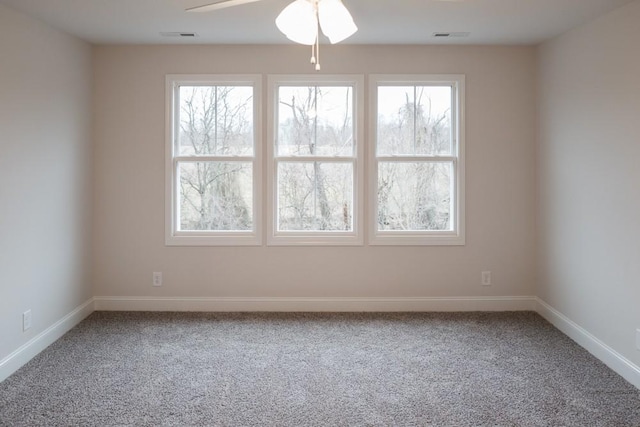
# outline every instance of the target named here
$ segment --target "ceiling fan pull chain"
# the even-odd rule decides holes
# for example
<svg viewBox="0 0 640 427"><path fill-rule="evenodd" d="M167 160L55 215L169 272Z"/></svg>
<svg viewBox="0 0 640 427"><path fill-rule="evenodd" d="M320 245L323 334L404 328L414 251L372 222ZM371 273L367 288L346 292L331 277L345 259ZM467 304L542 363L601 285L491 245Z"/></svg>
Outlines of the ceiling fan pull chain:
<svg viewBox="0 0 640 427"><path fill-rule="evenodd" d="M316 51L317 61L315 66L315 70L318 71L320 71L321 67L320 66L320 58L319 39L319 30L316 39Z"/></svg>

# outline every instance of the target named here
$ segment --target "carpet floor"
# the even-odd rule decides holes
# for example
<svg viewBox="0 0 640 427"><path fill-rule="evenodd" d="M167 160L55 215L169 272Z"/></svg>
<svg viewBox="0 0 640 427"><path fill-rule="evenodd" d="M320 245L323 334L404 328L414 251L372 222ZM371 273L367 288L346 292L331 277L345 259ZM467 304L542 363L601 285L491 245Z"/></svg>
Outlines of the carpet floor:
<svg viewBox="0 0 640 427"><path fill-rule="evenodd" d="M0 426L530 426L640 426L640 392L535 313L285 313L148 313L96 312L0 384Z"/></svg>

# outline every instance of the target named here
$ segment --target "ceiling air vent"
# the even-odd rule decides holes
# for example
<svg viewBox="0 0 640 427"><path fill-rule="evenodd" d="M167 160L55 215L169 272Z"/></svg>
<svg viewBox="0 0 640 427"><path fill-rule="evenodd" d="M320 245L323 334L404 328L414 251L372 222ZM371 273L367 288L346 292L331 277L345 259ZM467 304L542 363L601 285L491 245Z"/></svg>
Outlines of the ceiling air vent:
<svg viewBox="0 0 640 427"><path fill-rule="evenodd" d="M434 32L432 37L439 38L462 38L467 37L471 34L468 32Z"/></svg>
<svg viewBox="0 0 640 427"><path fill-rule="evenodd" d="M164 37L174 37L189 38L198 37L197 33L191 32L160 32L160 35Z"/></svg>

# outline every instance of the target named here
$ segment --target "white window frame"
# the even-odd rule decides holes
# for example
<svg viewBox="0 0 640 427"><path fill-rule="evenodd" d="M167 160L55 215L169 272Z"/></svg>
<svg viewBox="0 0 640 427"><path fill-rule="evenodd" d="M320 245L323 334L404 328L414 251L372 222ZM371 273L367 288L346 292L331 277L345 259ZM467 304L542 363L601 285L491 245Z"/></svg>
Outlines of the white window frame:
<svg viewBox="0 0 640 427"><path fill-rule="evenodd" d="M165 196L165 245L170 246L257 246L262 244L262 125L262 84L262 75L187 75L173 74L166 76L166 107ZM178 226L179 189L177 179L177 169L179 161L184 159L176 154L177 133L179 128L177 111L179 99L178 95L180 86L242 86L253 87L253 106L254 152L253 156L197 156L200 161L241 161L252 162L253 168L253 231L179 231ZM183 158L193 159L194 155Z"/></svg>
<svg viewBox="0 0 640 427"><path fill-rule="evenodd" d="M446 75L369 75L370 123L369 133L371 142L369 153L369 232L369 245L465 245L465 221L464 196L465 168L464 163L465 131L464 100L465 76L456 74ZM378 86L445 86L452 86L452 152L450 156L377 156ZM378 165L380 161L401 162L417 161L438 161L452 162L454 168L452 190L452 211L453 231L384 231L378 230L377 214L378 210Z"/></svg>
<svg viewBox="0 0 640 427"><path fill-rule="evenodd" d="M354 246L363 245L364 213L364 125L364 75L268 75L267 175L267 192L269 196L267 200L267 245L274 246L287 246L291 245L312 246L341 246L350 245ZM285 161L294 157L276 156L276 150L279 102L278 95L278 88L282 86L305 86L303 85L338 86L353 86L353 122L355 145L354 156L351 160L347 160L343 157L319 156L307 157L295 157L299 161L318 161L333 162L346 161L352 163L354 168L353 209L353 228L350 232L324 231L277 231L277 164L279 160Z"/></svg>

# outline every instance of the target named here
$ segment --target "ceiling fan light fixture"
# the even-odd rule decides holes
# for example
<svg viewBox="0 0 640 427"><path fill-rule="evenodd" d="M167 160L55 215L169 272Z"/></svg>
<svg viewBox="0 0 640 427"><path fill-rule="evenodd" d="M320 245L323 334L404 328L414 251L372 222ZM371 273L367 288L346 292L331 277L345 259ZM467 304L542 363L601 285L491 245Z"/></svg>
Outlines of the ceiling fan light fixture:
<svg viewBox="0 0 640 427"><path fill-rule="evenodd" d="M344 5L341 0L318 0L318 13L321 30L329 39L332 44L338 43L353 35L358 29L353 20L352 16Z"/></svg>
<svg viewBox="0 0 640 427"><path fill-rule="evenodd" d="M305 45L312 45L316 42L318 29L318 17L315 9L315 5L307 0L295 0L284 9L276 19L276 25L281 32L289 39L297 43Z"/></svg>
<svg viewBox="0 0 640 427"><path fill-rule="evenodd" d="M311 46L312 50L310 62L315 65L316 71L320 71L320 48L319 35L320 29L332 44L341 42L353 34L358 30L351 15L341 0L295 0L282 10L276 19L276 26L287 38L297 43Z"/></svg>

